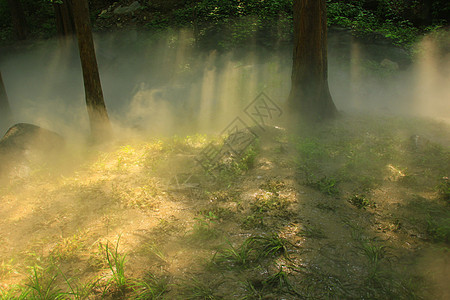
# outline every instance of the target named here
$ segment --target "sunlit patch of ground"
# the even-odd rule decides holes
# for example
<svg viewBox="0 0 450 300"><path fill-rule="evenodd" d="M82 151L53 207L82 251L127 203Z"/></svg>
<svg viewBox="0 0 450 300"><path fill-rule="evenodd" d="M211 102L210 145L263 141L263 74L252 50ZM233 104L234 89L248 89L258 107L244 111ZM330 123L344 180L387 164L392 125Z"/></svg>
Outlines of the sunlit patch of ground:
<svg viewBox="0 0 450 300"><path fill-rule="evenodd" d="M404 298L444 299L450 294L444 283L449 269L449 236L448 177L450 169L448 126L421 120L410 121L392 118L349 117L314 129L305 127L298 134L272 128L240 157L231 157L218 161L208 174L194 159L211 141L220 147L220 139L198 135L194 136L117 142L106 149L90 149L78 155L83 163L70 172L38 171L4 186L0 191L0 280L4 298L21 295L36 296L44 290L70 298L209 299L253 299Z"/></svg>

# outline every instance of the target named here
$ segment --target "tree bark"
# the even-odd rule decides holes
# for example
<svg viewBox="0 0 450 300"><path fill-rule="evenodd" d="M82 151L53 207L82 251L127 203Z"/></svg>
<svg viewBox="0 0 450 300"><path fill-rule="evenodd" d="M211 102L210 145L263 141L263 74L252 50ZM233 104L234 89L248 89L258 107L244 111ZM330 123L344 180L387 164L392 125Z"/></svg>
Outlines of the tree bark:
<svg viewBox="0 0 450 300"><path fill-rule="evenodd" d="M76 31L77 35L84 82L87 109L90 121L91 131L92 136L96 139L108 138L111 133L111 128L107 111L103 96L98 68L95 52L93 38L90 24L88 3L87 0L74 0L72 4Z"/></svg>
<svg viewBox="0 0 450 300"><path fill-rule="evenodd" d="M9 123L12 117L10 106L5 87L3 81L2 76L0 71L0 123L1 125Z"/></svg>
<svg viewBox="0 0 450 300"><path fill-rule="evenodd" d="M53 2L54 12L55 10L56 23L57 31L60 36L69 36L75 34L75 28L72 11L71 7L72 5L71 0L65 0L61 3Z"/></svg>
<svg viewBox="0 0 450 300"><path fill-rule="evenodd" d="M26 39L27 33L27 29L25 16L23 11L22 6L19 0L7 0L11 13L11 16L12 22L17 39L22 40Z"/></svg>
<svg viewBox="0 0 450 300"><path fill-rule="evenodd" d="M293 65L291 79L291 90L288 100L288 104L290 109L308 119L321 120L331 118L337 114L337 110L334 104L329 90L327 68L327 35L326 4L326 0L294 0L293 10L294 12L294 40Z"/></svg>

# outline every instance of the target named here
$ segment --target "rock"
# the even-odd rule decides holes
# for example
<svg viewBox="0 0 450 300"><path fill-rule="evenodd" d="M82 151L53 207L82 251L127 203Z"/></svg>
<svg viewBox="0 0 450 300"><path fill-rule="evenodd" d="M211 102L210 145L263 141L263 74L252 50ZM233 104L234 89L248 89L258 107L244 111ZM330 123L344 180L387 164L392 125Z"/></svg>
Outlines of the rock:
<svg viewBox="0 0 450 300"><path fill-rule="evenodd" d="M32 163L38 163L47 160L54 160L54 155L62 150L65 144L64 138L58 134L49 130L30 124L24 123L20 123L11 127L0 141L0 177L9 175L10 171L14 169L20 170L29 169L28 165Z"/></svg>
<svg viewBox="0 0 450 300"><path fill-rule="evenodd" d="M128 6L123 6L125 7L119 6L116 9L115 8L113 13L118 15L123 14L129 14L133 13L142 8L138 1L136 1L134 2Z"/></svg>
<svg viewBox="0 0 450 300"><path fill-rule="evenodd" d="M399 64L386 58L382 60L380 64L382 67L392 71L398 71L399 69Z"/></svg>

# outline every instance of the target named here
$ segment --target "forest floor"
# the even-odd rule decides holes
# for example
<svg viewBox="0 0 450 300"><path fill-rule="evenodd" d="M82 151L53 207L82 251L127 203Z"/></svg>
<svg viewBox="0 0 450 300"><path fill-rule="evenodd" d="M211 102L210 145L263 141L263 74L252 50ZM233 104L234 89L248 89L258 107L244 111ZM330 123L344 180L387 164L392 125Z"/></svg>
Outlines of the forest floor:
<svg viewBox="0 0 450 300"><path fill-rule="evenodd" d="M53 169L42 163L29 164L15 173L0 189L0 277L1 299L134 299L449 299L448 279L450 275L450 213L449 206L450 144L449 125L432 121L394 117L344 116L337 120L314 128L303 126L294 131L277 127L253 128L242 135L250 142L236 147L236 138L198 135L166 138L142 137L79 150L68 149L63 159L71 162L71 167ZM209 149L227 149L227 146L239 151L219 151L220 156L211 157Z"/></svg>

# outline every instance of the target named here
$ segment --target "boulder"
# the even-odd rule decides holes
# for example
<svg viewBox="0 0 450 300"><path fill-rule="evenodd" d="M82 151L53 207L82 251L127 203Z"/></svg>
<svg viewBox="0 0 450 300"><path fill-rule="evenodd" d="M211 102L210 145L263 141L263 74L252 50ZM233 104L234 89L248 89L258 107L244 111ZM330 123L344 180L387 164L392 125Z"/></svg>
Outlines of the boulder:
<svg viewBox="0 0 450 300"><path fill-rule="evenodd" d="M114 9L114 14L118 15L125 14L129 14L133 13L142 8L138 1L136 1L134 2L128 6L118 6L118 7Z"/></svg>
<svg viewBox="0 0 450 300"><path fill-rule="evenodd" d="M19 169L21 170L28 169L29 164L51 161L54 157L55 154L61 152L65 144L64 138L58 134L49 130L30 124L24 123L20 123L11 127L6 133L0 141L0 178L7 176L15 169Z"/></svg>

